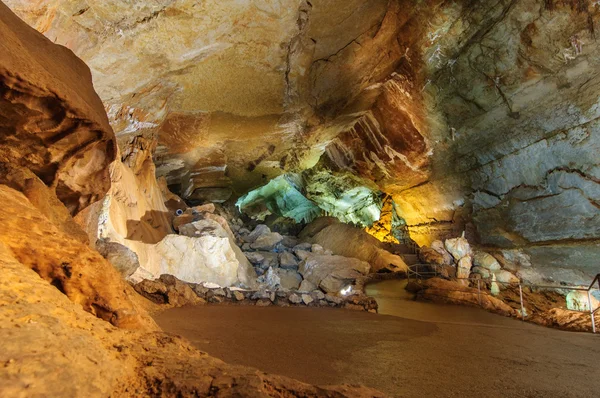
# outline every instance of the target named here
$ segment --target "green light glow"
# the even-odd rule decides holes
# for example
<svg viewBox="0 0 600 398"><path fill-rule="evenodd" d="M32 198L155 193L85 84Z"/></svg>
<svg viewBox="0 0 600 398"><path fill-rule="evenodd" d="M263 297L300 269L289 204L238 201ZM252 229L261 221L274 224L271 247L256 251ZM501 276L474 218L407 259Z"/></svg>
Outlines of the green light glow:
<svg viewBox="0 0 600 398"><path fill-rule="evenodd" d="M358 225L363 227L371 225L381 217L381 203L379 191L363 185L360 179L348 173L334 174L328 171L310 171L302 175L289 173L278 177L272 180L267 184L246 194L239 199L236 204L241 212L256 213L256 209L265 208L270 212L293 219L298 223L303 222L307 223L324 214L338 218L342 222Z"/></svg>

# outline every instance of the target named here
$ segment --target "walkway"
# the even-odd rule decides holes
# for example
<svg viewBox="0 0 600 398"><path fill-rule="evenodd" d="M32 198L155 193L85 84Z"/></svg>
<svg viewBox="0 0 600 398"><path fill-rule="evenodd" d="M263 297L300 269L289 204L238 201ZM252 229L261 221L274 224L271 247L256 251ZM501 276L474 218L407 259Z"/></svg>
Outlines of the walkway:
<svg viewBox="0 0 600 398"><path fill-rule="evenodd" d="M201 349L228 362L252 366L264 371L281 374L314 384L360 383L376 388L393 396L412 397L597 397L600 374L600 340L597 336L553 330L494 315L475 308L448 306L407 301L399 281L385 281L369 287L369 293L378 298L381 312L395 316L331 309L222 306L213 306L173 309L156 316L164 330L184 336Z"/></svg>

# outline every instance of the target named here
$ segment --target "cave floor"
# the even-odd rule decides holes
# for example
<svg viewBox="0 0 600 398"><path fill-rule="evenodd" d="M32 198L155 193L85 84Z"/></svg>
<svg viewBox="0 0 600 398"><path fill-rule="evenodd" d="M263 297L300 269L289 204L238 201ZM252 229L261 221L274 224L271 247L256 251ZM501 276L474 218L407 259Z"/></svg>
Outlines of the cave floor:
<svg viewBox="0 0 600 398"><path fill-rule="evenodd" d="M157 315L156 320L165 331L184 336L200 349L227 362L255 367L263 371L289 376L313 384L363 384L380 390L392 396L407 397L587 397L597 396L597 384L600 379L600 336L554 330L495 315L476 308L423 303L410 301L400 281L384 281L368 287L368 293L378 299L380 315L346 310L296 307L292 308L213 305L172 309Z"/></svg>

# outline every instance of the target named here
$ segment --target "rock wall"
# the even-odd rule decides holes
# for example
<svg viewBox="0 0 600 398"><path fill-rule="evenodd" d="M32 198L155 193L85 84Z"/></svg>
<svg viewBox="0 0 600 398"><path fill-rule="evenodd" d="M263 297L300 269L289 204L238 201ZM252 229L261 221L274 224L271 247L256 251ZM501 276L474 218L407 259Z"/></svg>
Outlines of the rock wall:
<svg viewBox="0 0 600 398"><path fill-rule="evenodd" d="M114 157L115 150L114 137L100 101L93 89L89 72L86 66L68 50L52 43L21 21L4 5L0 3L0 32L3 38L0 59L0 195L3 205L0 211L0 245L9 262L17 262L22 268L34 270L38 276L85 310L99 318L118 326L132 328L155 328L154 323L140 307L131 288L120 277L117 271L99 254L87 246L87 237L70 216L104 195L109 186L108 165Z"/></svg>
<svg viewBox="0 0 600 398"><path fill-rule="evenodd" d="M95 246L97 239L104 239L122 244L135 252L138 256L140 263L144 264L147 260L147 247L159 242L168 234L173 232L171 224L175 212L167 208L165 194L158 184L155 174L155 168L152 158L152 142L138 135L130 141L125 148L125 153L110 166L110 175L111 185L106 195L99 201L77 216L77 220L89 234L90 242Z"/></svg>
<svg viewBox="0 0 600 398"><path fill-rule="evenodd" d="M57 194L73 215L102 196L109 186L107 167L114 159L116 152L114 136L100 99L93 89L89 68L67 48L53 44L14 15L4 4L0 3L0 33L3 38L0 48L0 148L0 162L16 167L29 169Z"/></svg>
<svg viewBox="0 0 600 398"><path fill-rule="evenodd" d="M588 283L600 269L596 260L600 254L599 161L600 130L598 125L599 105L598 45L594 35L600 12L597 5L587 1L572 2L522 0L498 2L490 8L482 4L470 7L458 3L439 14L432 24L437 29L430 35L426 52L429 81L423 89L443 115L446 126L433 132L435 139L432 174L427 182L395 194L395 198L410 227L412 237L422 244L466 230L471 239L485 245L520 251L547 282Z"/></svg>

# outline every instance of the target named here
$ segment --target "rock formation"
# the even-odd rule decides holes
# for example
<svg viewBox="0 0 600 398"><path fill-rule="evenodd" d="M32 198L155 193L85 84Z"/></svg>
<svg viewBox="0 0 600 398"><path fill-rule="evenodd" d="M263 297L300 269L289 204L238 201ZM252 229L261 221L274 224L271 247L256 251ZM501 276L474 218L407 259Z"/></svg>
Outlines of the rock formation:
<svg viewBox="0 0 600 398"><path fill-rule="evenodd" d="M116 268L87 244L87 236L71 216L104 196L109 189L108 166L115 156L114 137L100 102L93 90L89 72L83 63L66 49L52 43L18 19L4 4L0 3L0 155L0 270L0 338L2 342L0 353L0 390L3 396L188 396L192 395L321 396L383 396L376 391L361 387L315 387L282 377L266 375L253 369L229 365L196 350L184 341L161 332L145 310L151 305L135 293ZM115 255L115 263L125 275L136 265L136 256L125 246L113 242L93 242L110 258ZM126 236L128 241L139 237L158 236L171 224L152 225L153 217L133 230L141 235ZM121 195L136 195L136 184L121 184ZM171 296L175 298L190 286L175 282ZM118 160L113 166L113 175L123 165ZM112 223L127 222L127 218L114 218ZM110 211L109 201L104 200L105 214Z"/></svg>
<svg viewBox="0 0 600 398"><path fill-rule="evenodd" d="M100 100L91 84L91 74L86 65L66 48L54 45L40 34L32 30L1 3L0 29L3 38L0 50L0 130L0 161L7 167L28 169L50 188L67 207L71 214L75 214L88 205L99 199L110 186L107 169L108 164L113 161L116 153L115 139Z"/></svg>
<svg viewBox="0 0 600 398"><path fill-rule="evenodd" d="M0 29L4 38L0 60L0 79L2 83L0 159L2 163L0 194L2 198L0 241L9 259L35 271L41 277L87 311L115 325L126 327L150 327L154 324L143 311L139 312L132 289L122 280L118 272L96 252L88 247L85 235L70 216L101 196L109 189L108 164L114 159L115 151L114 137L100 101L92 87L90 73L86 66L67 49L55 45L21 21L1 3Z"/></svg>
<svg viewBox="0 0 600 398"><path fill-rule="evenodd" d="M331 250L334 254L359 259L370 264L373 272L377 272L381 270L386 270L396 272L402 272L408 269L402 258L389 252L383 248L381 242L364 231L360 229L347 224L340 223L337 219L331 218L320 218L307 226L302 232L300 237L320 245L327 249Z"/></svg>
<svg viewBox="0 0 600 398"><path fill-rule="evenodd" d="M190 202L219 201L236 198L284 173L323 172L339 177L349 172L393 198L397 212L412 239L422 245L466 231L472 243L525 255L535 270L530 277L552 282L585 283L595 274L599 255L598 164L598 50L595 38L600 10L593 0L503 0L498 2L381 0L323 1L287 0L245 4L216 2L163 1L132 8L123 0L102 4L83 5L60 1L7 0L7 5L53 41L66 45L89 64L122 148L134 137L143 136L156 142L157 171L174 191Z"/></svg>

